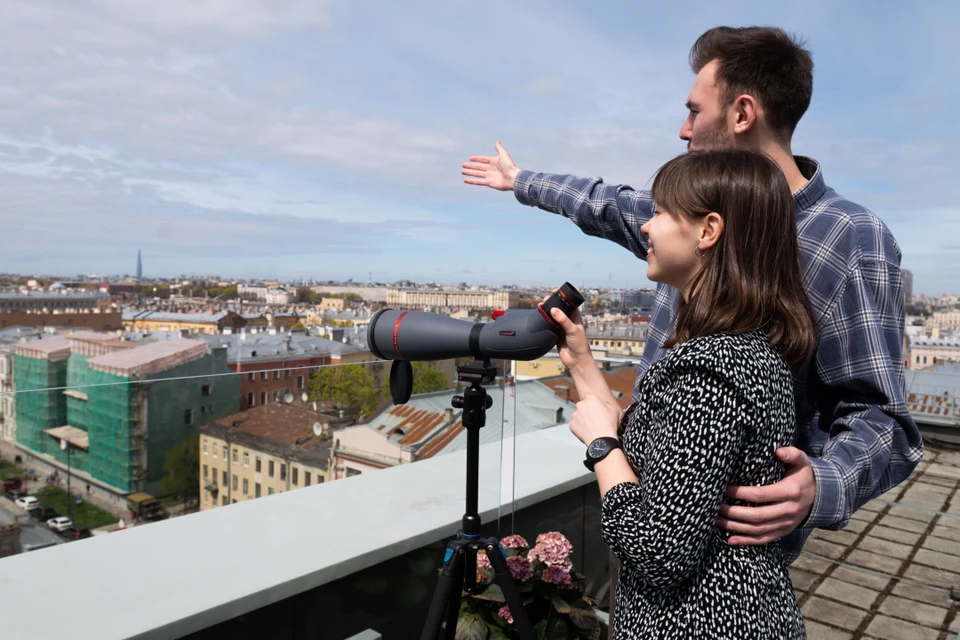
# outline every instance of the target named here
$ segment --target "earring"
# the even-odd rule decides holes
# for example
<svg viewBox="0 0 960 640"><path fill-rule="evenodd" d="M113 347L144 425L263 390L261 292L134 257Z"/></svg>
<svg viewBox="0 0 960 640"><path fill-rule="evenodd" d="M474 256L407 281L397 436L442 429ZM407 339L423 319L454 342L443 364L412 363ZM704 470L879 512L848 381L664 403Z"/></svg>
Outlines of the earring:
<svg viewBox="0 0 960 640"><path fill-rule="evenodd" d="M706 256L705 252L700 253L700 247L699 243L698 243L694 250L695 256L702 259Z"/></svg>

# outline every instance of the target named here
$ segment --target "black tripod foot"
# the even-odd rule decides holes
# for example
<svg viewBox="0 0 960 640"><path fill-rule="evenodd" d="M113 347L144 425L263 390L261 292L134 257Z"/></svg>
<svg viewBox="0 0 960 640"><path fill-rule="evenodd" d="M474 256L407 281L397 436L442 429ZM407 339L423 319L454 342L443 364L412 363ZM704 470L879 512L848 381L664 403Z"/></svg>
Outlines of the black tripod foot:
<svg viewBox="0 0 960 640"><path fill-rule="evenodd" d="M461 587L465 582L471 589L475 587L476 571L476 553L481 550L485 551L494 571L494 580L500 587L521 638L525 640L535 640L534 631L522 603L522 598L509 570L498 538L461 538L448 544L443 567L427 618L421 640L436 640L441 637L441 630L445 629L444 638L454 640L462 592Z"/></svg>

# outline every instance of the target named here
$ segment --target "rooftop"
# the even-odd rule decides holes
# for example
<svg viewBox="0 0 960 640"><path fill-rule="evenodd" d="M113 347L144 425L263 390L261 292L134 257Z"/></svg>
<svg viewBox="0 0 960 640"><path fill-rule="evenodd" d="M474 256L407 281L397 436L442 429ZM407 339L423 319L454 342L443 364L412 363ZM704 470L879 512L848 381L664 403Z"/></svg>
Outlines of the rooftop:
<svg viewBox="0 0 960 640"><path fill-rule="evenodd" d="M200 428L200 432L280 455L294 457L326 467L331 441L315 434L315 425L322 425L330 417L308 409L276 403L259 406L240 413L222 418Z"/></svg>
<svg viewBox="0 0 960 640"><path fill-rule="evenodd" d="M208 352L207 343L199 340L179 339L151 343L129 349L91 358L88 362L91 369L102 371L126 377L137 376L142 378L158 373L202 357Z"/></svg>

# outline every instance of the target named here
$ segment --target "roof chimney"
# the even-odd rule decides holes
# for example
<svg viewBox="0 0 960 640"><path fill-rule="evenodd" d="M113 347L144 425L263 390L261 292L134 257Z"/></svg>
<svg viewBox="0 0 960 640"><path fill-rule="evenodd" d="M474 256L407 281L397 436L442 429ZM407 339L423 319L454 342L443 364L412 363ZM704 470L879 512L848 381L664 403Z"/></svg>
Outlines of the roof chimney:
<svg viewBox="0 0 960 640"><path fill-rule="evenodd" d="M445 423L448 424L452 424L453 422L453 409L451 408L446 408L445 411Z"/></svg>

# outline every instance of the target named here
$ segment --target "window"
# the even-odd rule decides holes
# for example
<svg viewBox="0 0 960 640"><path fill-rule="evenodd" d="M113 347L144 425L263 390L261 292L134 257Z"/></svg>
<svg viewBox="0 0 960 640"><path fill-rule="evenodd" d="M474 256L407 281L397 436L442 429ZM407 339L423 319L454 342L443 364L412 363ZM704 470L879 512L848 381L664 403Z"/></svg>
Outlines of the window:
<svg viewBox="0 0 960 640"><path fill-rule="evenodd" d="M218 469L214 467L213 469L212 467L212 479L215 486L218 482Z"/></svg>
<svg viewBox="0 0 960 640"><path fill-rule="evenodd" d="M208 453L208 442L205 438L203 441L203 453L206 454Z"/></svg>
<svg viewBox="0 0 960 640"><path fill-rule="evenodd" d="M273 373L273 377L275 380L279 380L280 378L280 371L279 369L275 369Z"/></svg>
<svg viewBox="0 0 960 640"><path fill-rule="evenodd" d="M226 506L228 503L228 499L226 495L223 495L222 497L221 504L222 506Z"/></svg>
<svg viewBox="0 0 960 640"><path fill-rule="evenodd" d="M253 392L249 392L247 395L247 406L249 407L254 405L254 396Z"/></svg>
<svg viewBox="0 0 960 640"><path fill-rule="evenodd" d="M204 504L209 504L209 494L208 492L204 492Z"/></svg>
<svg viewBox="0 0 960 640"><path fill-rule="evenodd" d="M268 461L268 476L273 478L274 474L274 462L275 461L272 460Z"/></svg>
<svg viewBox="0 0 960 640"><path fill-rule="evenodd" d="M286 480L287 472L287 466L285 463L281 463L280 466L280 480Z"/></svg>
<svg viewBox="0 0 960 640"><path fill-rule="evenodd" d="M205 481L208 478L209 474L209 469L208 465L203 465L203 477Z"/></svg>
<svg viewBox="0 0 960 640"><path fill-rule="evenodd" d="M262 380L266 380L267 378L267 372L265 371L261 371L260 374L260 379Z"/></svg>
<svg viewBox="0 0 960 640"><path fill-rule="evenodd" d="M232 477L232 489L237 491L238 487L238 477L235 473Z"/></svg>
<svg viewBox="0 0 960 640"><path fill-rule="evenodd" d="M269 488L268 489L268 495L273 495L275 492L273 488L271 487Z"/></svg>
<svg viewBox="0 0 960 640"><path fill-rule="evenodd" d="M297 377L297 389L303 389L303 376L301 375Z"/></svg>
<svg viewBox="0 0 960 640"><path fill-rule="evenodd" d="M255 461L255 472L259 473L261 472L262 460L260 456L256 456Z"/></svg>
<svg viewBox="0 0 960 640"><path fill-rule="evenodd" d="M206 412L206 408L207 407L203 406L201 408L201 414L205 414Z"/></svg>
<svg viewBox="0 0 960 640"><path fill-rule="evenodd" d="M243 457L243 461L244 467L249 467L249 454L248 452L244 452Z"/></svg>
<svg viewBox="0 0 960 640"><path fill-rule="evenodd" d="M216 444L213 444L211 448L212 449L211 454L213 458L217 458L218 456L218 448Z"/></svg>
<svg viewBox="0 0 960 640"><path fill-rule="evenodd" d="M323 476L317 475L317 484L320 484L324 482L324 480Z"/></svg>
<svg viewBox="0 0 960 640"><path fill-rule="evenodd" d="M284 371L284 377L285 379L290 377L291 373L289 369L285 370Z"/></svg>
<svg viewBox="0 0 960 640"><path fill-rule="evenodd" d="M228 455L228 449L226 445L222 445L222 458L227 461Z"/></svg>
<svg viewBox="0 0 960 640"><path fill-rule="evenodd" d="M298 475L299 469L295 467L292 467L292 484L297 485L298 483Z"/></svg>
<svg viewBox="0 0 960 640"><path fill-rule="evenodd" d="M266 398L267 398L266 392L261 392L260 395L260 404L262 405L266 404L267 400Z"/></svg>
<svg viewBox="0 0 960 640"><path fill-rule="evenodd" d="M272 398L274 403L278 402L279 392L278 390L274 390L272 394Z"/></svg>
<svg viewBox="0 0 960 640"><path fill-rule="evenodd" d="M249 372L251 373L248 373L248 381L253 382L255 379L255 375L253 372Z"/></svg>
<svg viewBox="0 0 960 640"><path fill-rule="evenodd" d="M226 470L222 470L222 483L224 487L228 486L228 474Z"/></svg>
<svg viewBox="0 0 960 640"><path fill-rule="evenodd" d="M210 385L202 385L201 390L201 394L206 397L211 395Z"/></svg>
<svg viewBox="0 0 960 640"><path fill-rule="evenodd" d="M259 483L255 483L255 497L257 498L261 497L261 484Z"/></svg>
<svg viewBox="0 0 960 640"><path fill-rule="evenodd" d="M235 463L239 462L238 461L239 454L237 448L234 448L233 450L232 461Z"/></svg>
<svg viewBox="0 0 960 640"><path fill-rule="evenodd" d="M347 467L346 470L346 477L351 477L356 476L361 474L361 471L359 470Z"/></svg>
<svg viewBox="0 0 960 640"><path fill-rule="evenodd" d="M304 476L304 486L310 486L311 482L311 472L307 471L305 471Z"/></svg>
<svg viewBox="0 0 960 640"><path fill-rule="evenodd" d="M243 494L246 495L249 493L249 480L245 478L244 480L243 478Z"/></svg>
<svg viewBox="0 0 960 640"><path fill-rule="evenodd" d="M189 426L193 424L193 413L192 409L184 409L184 425Z"/></svg>

